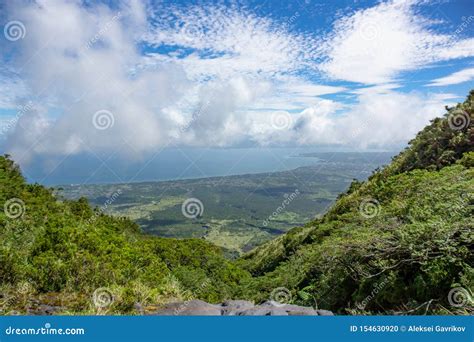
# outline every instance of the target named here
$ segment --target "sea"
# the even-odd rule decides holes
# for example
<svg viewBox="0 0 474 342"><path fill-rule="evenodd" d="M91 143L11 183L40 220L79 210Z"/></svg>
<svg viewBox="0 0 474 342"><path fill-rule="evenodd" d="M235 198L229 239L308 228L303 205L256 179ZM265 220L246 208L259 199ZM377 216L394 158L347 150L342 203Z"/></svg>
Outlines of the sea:
<svg viewBox="0 0 474 342"><path fill-rule="evenodd" d="M38 157L26 164L19 163L23 173L29 182L35 182L49 186L60 185L69 185L92 184L177 180L260 173L284 171L304 166L317 165L319 158L302 156L304 154L319 152L349 152L345 150L339 150L316 147L273 148L250 147L252 148L170 148L139 156L125 156L116 153L111 155L84 154L54 157L48 156Z"/></svg>

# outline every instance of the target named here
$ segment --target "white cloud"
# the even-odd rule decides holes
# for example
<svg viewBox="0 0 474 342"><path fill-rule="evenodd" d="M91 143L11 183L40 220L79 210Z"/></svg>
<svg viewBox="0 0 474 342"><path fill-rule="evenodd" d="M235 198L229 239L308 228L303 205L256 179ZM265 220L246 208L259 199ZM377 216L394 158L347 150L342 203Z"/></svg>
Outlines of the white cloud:
<svg viewBox="0 0 474 342"><path fill-rule="evenodd" d="M388 83L386 84L382 84L374 86L358 88L352 91L351 92L351 93L360 95L369 94L378 94L391 93L391 90L399 88L403 87L401 86L403 85L396 83Z"/></svg>
<svg viewBox="0 0 474 342"><path fill-rule="evenodd" d="M8 68L4 66L0 66L0 108L4 108L13 109L17 107L19 102L21 102L28 94L27 87L22 79L12 70Z"/></svg>
<svg viewBox="0 0 474 342"><path fill-rule="evenodd" d="M390 146L403 145L415 136L418 131L428 124L430 120L443 114L446 99L438 94L423 95L415 93L406 94L390 91L385 93L365 94L360 95L357 103L343 116L336 120L337 132L337 140L342 144L349 144L361 147Z"/></svg>
<svg viewBox="0 0 474 342"><path fill-rule="evenodd" d="M308 57L314 49L316 42L311 36L289 32L285 27L268 18L260 17L249 11L232 7L214 6L188 6L184 7L175 7L157 8L152 21L153 29L142 38L148 43L157 47L165 45L172 46L178 46L182 49L192 49L192 53L183 57L179 50L175 53L181 56L172 58L183 65L188 74L194 79L207 78L211 75L223 78L228 78L236 75L241 76L269 77L303 69L312 63ZM165 56L154 54L156 58L162 60Z"/></svg>
<svg viewBox="0 0 474 342"><path fill-rule="evenodd" d="M377 147L398 147L405 144L409 140L432 119L443 114L445 105L449 105L453 103L447 100L457 96L450 94L434 94L424 95L416 93L403 94L392 90L387 90L383 92L369 92L361 94L358 98L356 103L349 106L333 101L324 99L317 99L313 106L295 114L286 113L291 119L288 128L283 130L273 130L268 119L272 113L265 113L260 116L264 119L250 129L251 134L260 145L313 145L328 144L343 145L360 148Z"/></svg>
<svg viewBox="0 0 474 342"><path fill-rule="evenodd" d="M21 85L33 94L42 94L38 101L42 106L23 114L16 128L8 137L8 152L25 160L36 154L66 155L87 151L91 147L95 152L120 150L125 141L137 153L156 150L168 144L194 146L277 145L343 144L365 146L402 144L443 109L443 102L456 96L451 94L403 94L395 91L403 85L397 78L401 72L436 61L470 55L472 49L463 41L436 34L427 29L428 22L413 13L412 5L395 2L384 3L339 20L334 33L324 38L316 38L309 34L289 32L286 26L241 9L219 7L153 8L144 8L141 2L120 3L115 10L100 4L84 7L78 2L41 1L10 7L11 16L23 22L27 28L26 38L16 42L17 53L14 67L21 71ZM96 129L93 122L94 114L102 109L113 114L113 125L104 130ZM342 86L329 85L316 81L319 75L321 79L338 78L370 85L351 90ZM271 124L274 111L280 111L290 118L287 129L281 129ZM320 97L327 95L344 94L355 97L355 103L350 105ZM137 47L137 42L147 46L145 56ZM456 46L465 46L455 53L449 49ZM321 57L326 60L320 66L315 61ZM325 71L328 77L317 74L315 70ZM59 113L54 119L49 114L52 110ZM7 96L8 102L16 101L15 97Z"/></svg>
<svg viewBox="0 0 474 342"><path fill-rule="evenodd" d="M116 150L126 140L138 151L151 150L166 142L167 131L174 121L162 109L178 100L189 88L184 72L179 66L163 65L131 72L141 61L141 56L135 48L136 33L144 26L144 9L136 5L123 7L118 10L113 10L102 5L82 7L76 2L39 1L37 5L33 3L11 8L11 15L21 20L28 29L28 33L24 39L16 42L21 50L14 61L34 94L45 93L54 98L54 106L63 113L55 120L45 125L45 114L39 115L32 111L25 113L22 118L23 125L18 125L9 137L7 148L14 156L22 156L26 159L37 153L67 154L82 152L89 146L97 150ZM115 125L106 130L97 130L93 124L94 113L106 109L114 115Z"/></svg>
<svg viewBox="0 0 474 342"><path fill-rule="evenodd" d="M332 78L367 84L381 84L395 81L403 72L413 70L440 61L474 56L474 39L462 39L456 36L436 33L430 28L439 23L430 21L415 12L415 1L395 0L382 3L374 7L357 11L351 15L340 18L335 24L334 31L324 42L320 49L322 55L327 57L326 61L319 67Z"/></svg>
<svg viewBox="0 0 474 342"><path fill-rule="evenodd" d="M439 78L434 80L429 84L427 85L432 86L443 86L457 84L467 82L474 79L474 68L467 68L462 70L461 70L444 77Z"/></svg>

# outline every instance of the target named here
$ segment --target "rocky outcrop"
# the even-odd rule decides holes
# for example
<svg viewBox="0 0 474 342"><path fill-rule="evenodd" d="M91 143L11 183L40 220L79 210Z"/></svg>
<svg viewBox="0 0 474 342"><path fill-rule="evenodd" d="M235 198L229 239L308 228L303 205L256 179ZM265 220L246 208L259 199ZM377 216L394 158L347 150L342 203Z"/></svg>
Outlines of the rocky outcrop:
<svg viewBox="0 0 474 342"><path fill-rule="evenodd" d="M162 315L193 316L300 316L304 315L319 316L330 316L334 314L330 311L324 310L317 310L310 307L304 307L296 305L282 304L273 301L269 301L256 305L249 301L241 300L229 300L219 304L210 304L200 300L190 300L192 301L170 303L151 312L146 312L145 315Z"/></svg>

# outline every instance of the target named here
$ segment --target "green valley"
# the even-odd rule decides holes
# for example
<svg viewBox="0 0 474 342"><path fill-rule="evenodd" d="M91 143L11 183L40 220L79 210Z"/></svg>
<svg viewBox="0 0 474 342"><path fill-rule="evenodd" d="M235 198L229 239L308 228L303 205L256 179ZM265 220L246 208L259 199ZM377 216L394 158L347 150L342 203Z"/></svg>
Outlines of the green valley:
<svg viewBox="0 0 474 342"><path fill-rule="evenodd" d="M0 306L2 314L78 314L138 314L137 305L147 308L174 301L196 298L215 303L228 299L246 299L259 303L269 299L330 310L337 314L447 314L470 315L474 313L473 291L474 287L474 89L464 102L448 109L443 117L434 119L387 166L375 170L365 181L349 179L367 177L364 163L342 166L354 157L327 163L328 169L303 168L296 171L299 176L293 181L285 174L242 176L173 182L73 187L62 190L72 199L66 199L55 190L26 182L17 166L9 156L0 157L0 200L4 209L0 214ZM190 197L200 198L205 210L188 222L180 215L181 202ZM264 224L260 222L288 197L293 198L287 210L281 210ZM224 257L221 246L236 253L266 241L235 260ZM193 236L201 238L164 238L153 235ZM271 228L285 233L269 240L275 235ZM290 196L297 188L301 196ZM92 199L92 207L82 195ZM257 217L252 210L265 214ZM252 233L259 237L247 240ZM302 225L289 230L289 225ZM255 197L246 199L250 191ZM104 205L113 215L105 213ZM175 233L182 224L183 230Z"/></svg>
<svg viewBox="0 0 474 342"><path fill-rule="evenodd" d="M301 167L292 171L197 179L170 181L121 184L105 184L74 186L63 186L59 194L69 199L87 198L93 206L104 207L104 212L118 216L125 216L139 224L144 232L164 237L189 238L189 237L202 238L224 248L231 255L238 255L289 230L296 226L300 226L324 213L341 192L345 191L354 178L361 180L366 179L373 169L389 162L393 153L385 152L359 153L340 153L319 153L307 158L315 158L315 166ZM202 213L194 219L184 216L181 209L187 198L195 198L202 202Z"/></svg>

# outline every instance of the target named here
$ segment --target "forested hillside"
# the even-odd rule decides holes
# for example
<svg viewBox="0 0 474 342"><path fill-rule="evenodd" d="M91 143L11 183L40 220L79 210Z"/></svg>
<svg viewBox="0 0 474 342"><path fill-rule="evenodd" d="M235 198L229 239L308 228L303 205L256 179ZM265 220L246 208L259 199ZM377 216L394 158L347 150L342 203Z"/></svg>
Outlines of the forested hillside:
<svg viewBox="0 0 474 342"><path fill-rule="evenodd" d="M27 184L13 161L7 157L0 157L0 203L4 206L0 212L0 309L3 314L35 312L43 303L65 312L83 312L87 313L110 312L135 312L134 303L145 305L199 297L213 302L232 296L232 291L242 279L248 278L248 273L237 268L223 257L219 248L198 239L179 240L153 237L141 234L136 224L125 218L116 218L104 215L97 209L91 209L86 200L70 201L58 201L53 195L53 191L37 184Z"/></svg>
<svg viewBox="0 0 474 342"><path fill-rule="evenodd" d="M99 208L92 209L85 199L74 201L55 198L54 191L37 184L27 184L16 165L8 156L0 157L0 202L3 206L0 216L0 306L2 314L25 313L50 313L41 306L48 305L49 311L60 313L136 313L136 303L144 306L194 298L215 302L230 298L251 299L258 303L270 299L331 310L341 314L421 314L426 313L449 314L473 314L474 260L473 220L474 190L474 90L467 100L454 108L450 108L444 118L435 119L384 169L375 171L367 182L354 182L323 217L293 230L252 251L236 262L226 261L219 248L199 239L181 240L145 236L131 220L104 215Z"/></svg>
<svg viewBox="0 0 474 342"><path fill-rule="evenodd" d="M304 228L298 228L252 251L242 258L241 265L255 276L243 289L242 296L263 300L272 294L275 288L280 288L280 295L289 301L305 305L314 305L341 313L466 313L473 312L474 266L473 219L474 189L474 90L465 102L449 109L445 117L435 119L412 140L406 150L395 157L390 165L374 173L366 183L354 182L323 218L310 223Z"/></svg>

